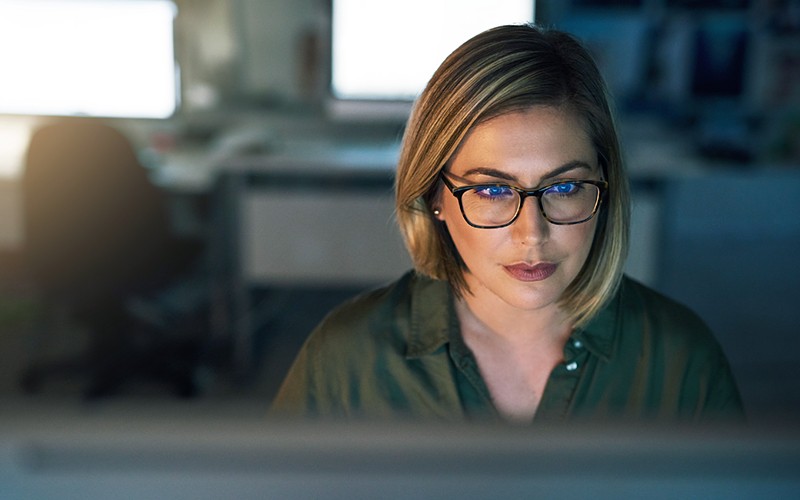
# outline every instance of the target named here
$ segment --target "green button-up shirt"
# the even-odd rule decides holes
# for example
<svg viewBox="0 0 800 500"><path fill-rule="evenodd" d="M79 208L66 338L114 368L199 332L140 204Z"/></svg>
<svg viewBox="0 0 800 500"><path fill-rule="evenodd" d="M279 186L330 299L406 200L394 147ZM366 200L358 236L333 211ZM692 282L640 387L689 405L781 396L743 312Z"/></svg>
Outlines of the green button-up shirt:
<svg viewBox="0 0 800 500"><path fill-rule="evenodd" d="M273 413L309 416L391 418L403 417L460 420L500 419L474 357L462 338L451 289L446 282L431 280L411 272L390 286L360 296L334 310L311 334L297 357L272 405ZM584 329L576 329L564 347L563 360L551 373L535 415L534 421L558 421L578 419L609 420L631 419L644 420L694 421L722 417L742 417L741 399L722 349L704 324L692 311L625 277L613 300Z"/></svg>

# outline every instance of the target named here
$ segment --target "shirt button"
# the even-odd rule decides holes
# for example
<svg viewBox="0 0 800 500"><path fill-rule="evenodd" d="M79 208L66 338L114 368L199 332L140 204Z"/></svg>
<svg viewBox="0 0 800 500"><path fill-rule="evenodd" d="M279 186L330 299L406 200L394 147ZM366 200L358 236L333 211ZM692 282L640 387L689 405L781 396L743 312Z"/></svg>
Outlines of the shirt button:
<svg viewBox="0 0 800 500"><path fill-rule="evenodd" d="M575 339L574 341L573 339L573 345L574 347L579 349L582 348L583 344L580 340Z"/></svg>
<svg viewBox="0 0 800 500"><path fill-rule="evenodd" d="M567 365L566 366L566 370L569 371L575 371L578 367L578 363L573 361Z"/></svg>

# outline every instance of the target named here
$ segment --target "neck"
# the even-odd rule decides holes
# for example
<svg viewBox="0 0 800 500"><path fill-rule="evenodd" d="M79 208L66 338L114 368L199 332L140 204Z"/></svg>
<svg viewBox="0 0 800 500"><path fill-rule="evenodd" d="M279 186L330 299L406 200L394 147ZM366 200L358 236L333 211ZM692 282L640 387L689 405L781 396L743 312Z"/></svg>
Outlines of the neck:
<svg viewBox="0 0 800 500"><path fill-rule="evenodd" d="M466 295L458 301L457 308L463 329L468 332L514 344L555 344L563 347L572 330L572 326L566 314L556 305L534 310L522 310L498 299L490 300L472 295Z"/></svg>

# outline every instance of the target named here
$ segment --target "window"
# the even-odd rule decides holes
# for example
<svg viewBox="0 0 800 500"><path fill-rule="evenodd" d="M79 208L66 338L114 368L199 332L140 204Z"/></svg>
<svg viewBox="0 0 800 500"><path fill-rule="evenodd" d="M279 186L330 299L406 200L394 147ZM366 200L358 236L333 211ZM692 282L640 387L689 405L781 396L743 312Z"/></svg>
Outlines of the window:
<svg viewBox="0 0 800 500"><path fill-rule="evenodd" d="M151 118L167 118L175 112L179 98L177 70L174 54L173 25L177 7L169 0L0 0L0 95L0 114Z"/></svg>

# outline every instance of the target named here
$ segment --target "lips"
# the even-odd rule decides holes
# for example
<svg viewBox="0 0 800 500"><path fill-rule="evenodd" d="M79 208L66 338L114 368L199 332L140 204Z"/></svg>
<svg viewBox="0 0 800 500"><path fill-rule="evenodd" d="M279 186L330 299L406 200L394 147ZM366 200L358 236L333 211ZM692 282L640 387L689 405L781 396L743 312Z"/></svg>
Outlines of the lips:
<svg viewBox="0 0 800 500"><path fill-rule="evenodd" d="M520 281L531 282L541 281L546 279L552 275L557 269L557 264L549 263L540 263L535 265L531 265L523 263L505 266L505 270L514 278Z"/></svg>

